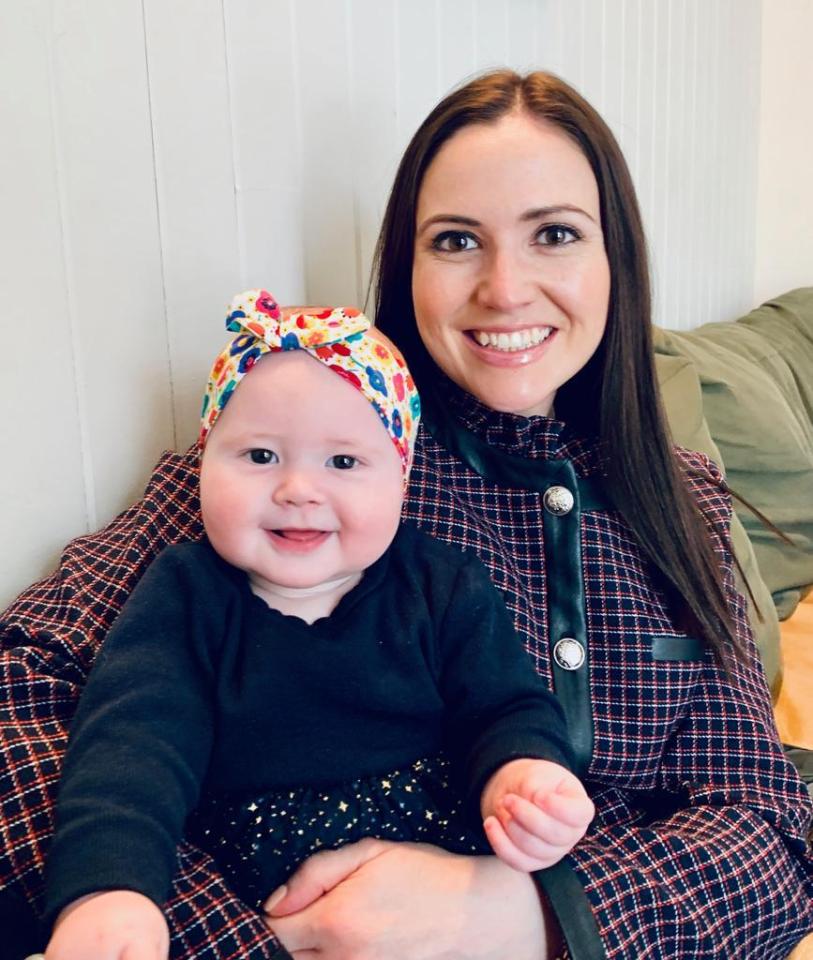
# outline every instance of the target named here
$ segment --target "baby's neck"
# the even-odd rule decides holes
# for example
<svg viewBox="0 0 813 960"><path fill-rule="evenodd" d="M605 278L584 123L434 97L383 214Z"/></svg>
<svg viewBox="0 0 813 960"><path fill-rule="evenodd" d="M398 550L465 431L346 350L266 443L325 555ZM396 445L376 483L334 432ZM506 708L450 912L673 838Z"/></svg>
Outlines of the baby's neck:
<svg viewBox="0 0 813 960"><path fill-rule="evenodd" d="M279 611L284 614L297 617L309 624L320 618L329 616L338 604L342 596L359 583L364 573L355 573L346 577L309 587L297 588L283 586L265 581L259 582L249 579L250 589L271 608Z"/></svg>

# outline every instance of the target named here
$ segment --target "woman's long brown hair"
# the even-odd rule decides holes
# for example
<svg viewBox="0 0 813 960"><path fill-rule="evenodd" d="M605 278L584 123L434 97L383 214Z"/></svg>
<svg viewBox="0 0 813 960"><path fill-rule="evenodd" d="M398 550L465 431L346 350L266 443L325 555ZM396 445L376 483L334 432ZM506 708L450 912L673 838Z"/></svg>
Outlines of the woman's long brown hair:
<svg viewBox="0 0 813 960"><path fill-rule="evenodd" d="M627 165L613 135L598 113L573 88L551 74L536 72L523 76L507 69L482 75L451 93L430 113L407 147L395 178L375 252L376 324L401 347L420 386L426 386L437 369L418 335L411 290L418 194L426 170L441 146L460 129L471 124L492 124L508 114L521 111L555 125L576 142L588 160L598 185L604 241L612 277L606 330L598 349L582 370L558 390L556 398L557 415L576 428L599 439L606 461L607 491L652 563L662 572L666 593L680 626L696 633L713 649L720 663L727 664L731 655L744 656L724 591L720 564L705 523L674 456L656 382L651 332L651 304L646 244L636 196Z"/></svg>

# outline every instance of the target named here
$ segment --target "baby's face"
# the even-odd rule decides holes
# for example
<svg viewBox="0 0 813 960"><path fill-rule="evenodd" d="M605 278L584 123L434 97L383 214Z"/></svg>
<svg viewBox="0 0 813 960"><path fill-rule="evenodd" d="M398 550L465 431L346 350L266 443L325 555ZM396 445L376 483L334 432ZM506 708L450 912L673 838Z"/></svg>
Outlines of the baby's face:
<svg viewBox="0 0 813 960"><path fill-rule="evenodd" d="M212 545L224 559L247 573L253 589L263 596L277 588L306 590L349 578L357 581L365 569L383 554L398 528L403 494L403 474L398 453L372 406L359 391L302 351L267 354L242 381L216 423L206 443L201 469L201 503L205 528Z"/></svg>

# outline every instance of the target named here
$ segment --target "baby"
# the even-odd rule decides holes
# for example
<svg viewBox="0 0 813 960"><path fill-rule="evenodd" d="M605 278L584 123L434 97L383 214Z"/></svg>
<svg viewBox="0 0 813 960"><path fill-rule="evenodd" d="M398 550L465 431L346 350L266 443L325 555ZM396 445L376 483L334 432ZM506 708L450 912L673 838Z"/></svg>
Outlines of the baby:
<svg viewBox="0 0 813 960"><path fill-rule="evenodd" d="M175 868L177 844L184 834L211 852L243 898L258 907L312 853L368 837L429 842L459 853L496 853L517 870L535 870L559 861L583 835L593 814L592 802L568 767L570 754L561 710L534 670L487 571L478 560L399 522L421 405L401 354L356 309L281 310L267 292L254 289L235 298L226 325L234 335L211 369L202 415L200 497L206 538L167 548L153 562L108 635L81 698L64 766L47 878L46 918L55 922L47 960L119 960L138 945L140 958L166 959L170 935L161 911Z"/></svg>

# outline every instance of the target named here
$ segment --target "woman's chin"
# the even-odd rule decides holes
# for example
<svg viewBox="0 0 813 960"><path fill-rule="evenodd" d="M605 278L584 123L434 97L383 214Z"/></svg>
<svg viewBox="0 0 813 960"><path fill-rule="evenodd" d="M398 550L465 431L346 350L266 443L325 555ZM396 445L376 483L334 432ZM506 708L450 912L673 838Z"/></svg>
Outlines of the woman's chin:
<svg viewBox="0 0 813 960"><path fill-rule="evenodd" d="M526 417L537 416L551 416L555 394L547 393L541 395L539 391L530 391L505 389L505 384L498 387L492 387L476 384L471 384L462 386L484 405L496 412Z"/></svg>

